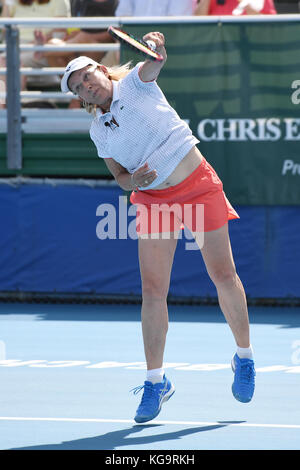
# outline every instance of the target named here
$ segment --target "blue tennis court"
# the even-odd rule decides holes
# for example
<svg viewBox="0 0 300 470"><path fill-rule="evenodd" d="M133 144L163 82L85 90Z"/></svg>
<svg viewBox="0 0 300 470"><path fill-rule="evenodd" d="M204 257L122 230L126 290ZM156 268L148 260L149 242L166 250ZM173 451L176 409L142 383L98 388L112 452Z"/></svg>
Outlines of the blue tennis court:
<svg viewBox="0 0 300 470"><path fill-rule="evenodd" d="M140 305L80 304L43 304L1 303L0 307L1 399L0 449L57 450L177 450L300 449L299 379L300 369L300 323L299 308L250 307L251 331L256 363L256 391L253 401L247 405L237 402L231 394L232 375L230 361L235 349L231 333L218 307L169 305L170 321L164 367L169 378L174 382L176 389L174 396L163 407L159 417L148 423L138 426L133 419L140 397L129 391L145 381L145 367L140 322Z"/></svg>
<svg viewBox="0 0 300 470"><path fill-rule="evenodd" d="M25 17L2 11L0 42L0 372L0 450L88 450L119 451L294 450L300 450L299 380L300 376L300 227L299 90L300 23L299 8L283 12L285 1L275 0L279 12L258 10L254 16L244 3L240 16L219 10L218 15L162 15L139 19L135 15L107 16L108 10L83 15L74 4L66 17L30 17L28 4ZM166 249L138 244L136 203L156 205L154 195L174 207L205 205L205 215L200 232L206 232L202 255L188 227L199 232L182 211L179 215L186 226L179 237L169 288L169 326L163 368L177 390L154 420L138 425L133 418L142 397L133 391L146 380L146 355L150 371L155 375L162 343L156 340L168 323L155 302L165 297L171 256L171 242ZM256 371L256 391L251 403L236 402L231 391L233 376L230 363L237 344L249 345L244 297L238 280L227 290L235 270L224 224L237 213L240 219L230 222L230 236L235 264L247 296ZM114 24L134 37L152 39L164 60L159 64L140 66L143 57L128 47L104 40L102 34ZM23 38L23 28L33 31L53 28L54 41ZM144 354L139 299L154 301L143 319L148 339ZM217 296L225 314L234 324L233 335L217 304ZM58 38L56 28L65 29L66 49ZM72 56L91 54L99 63L87 58L68 62ZM159 328L153 317L161 312ZM132 70L117 67L131 62ZM162 233L170 231L162 222ZM101 38L93 35L100 27ZM88 75L79 72L88 66ZM160 398L169 391L160 389Z"/></svg>

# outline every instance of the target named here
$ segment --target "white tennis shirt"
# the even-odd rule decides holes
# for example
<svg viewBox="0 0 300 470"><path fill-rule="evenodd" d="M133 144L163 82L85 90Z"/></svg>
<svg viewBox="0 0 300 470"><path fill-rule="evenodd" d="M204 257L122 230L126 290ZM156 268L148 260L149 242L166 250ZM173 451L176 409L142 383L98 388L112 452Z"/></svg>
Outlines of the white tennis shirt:
<svg viewBox="0 0 300 470"><path fill-rule="evenodd" d="M199 141L193 134L187 123L180 118L174 109L170 106L163 93L155 81L149 82L143 82L139 77L138 71L143 63L138 63L127 76L119 81L113 81L113 97L109 112L103 113L99 108L91 125L90 132L91 139L95 142L99 158L112 158L125 168L131 174L147 162L150 170L156 169L158 175L151 185L139 189L146 190L154 188L165 181L185 156ZM112 124L108 125L113 118L119 126Z"/></svg>

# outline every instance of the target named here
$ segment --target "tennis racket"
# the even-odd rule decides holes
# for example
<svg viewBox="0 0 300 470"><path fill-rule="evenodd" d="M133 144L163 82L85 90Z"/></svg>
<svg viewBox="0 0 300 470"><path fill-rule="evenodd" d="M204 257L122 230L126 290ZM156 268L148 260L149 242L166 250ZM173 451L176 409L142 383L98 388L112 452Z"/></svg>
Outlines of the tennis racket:
<svg viewBox="0 0 300 470"><path fill-rule="evenodd" d="M137 52L141 53L143 55L148 59L155 61L160 62L164 60L163 56L155 50L156 47L154 41L148 41L146 42L140 39L135 38L134 36L122 30L116 28L111 25L108 29L109 33L120 42L126 46L129 47Z"/></svg>

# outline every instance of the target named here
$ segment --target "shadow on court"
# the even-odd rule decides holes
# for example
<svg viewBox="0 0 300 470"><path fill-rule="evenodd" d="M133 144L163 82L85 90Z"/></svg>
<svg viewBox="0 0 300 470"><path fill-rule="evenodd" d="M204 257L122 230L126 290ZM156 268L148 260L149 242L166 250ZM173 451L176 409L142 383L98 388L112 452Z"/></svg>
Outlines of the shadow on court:
<svg viewBox="0 0 300 470"><path fill-rule="evenodd" d="M131 437L140 432L152 428L157 429L161 426L165 426L160 424L140 425L135 425L130 428L114 431L98 436L70 441L54 444L35 446L24 447L11 450L116 450L124 446L137 449L138 451L139 446L147 445L158 442L165 442L180 439L186 436L199 433L211 431L233 424L239 423L242 421L224 421L219 424L194 427L177 431L143 436Z"/></svg>
<svg viewBox="0 0 300 470"><path fill-rule="evenodd" d="M0 303L0 316L4 316L17 315L35 315L34 321L71 321L75 322L79 321L104 322L139 322L141 308L140 304L66 304L58 303L54 304L42 303L37 304L23 303ZM282 328L300 328L300 307L271 307L249 306L249 316L251 324L274 324L278 325ZM171 322L185 322L226 323L219 306L203 305L169 305L169 318Z"/></svg>

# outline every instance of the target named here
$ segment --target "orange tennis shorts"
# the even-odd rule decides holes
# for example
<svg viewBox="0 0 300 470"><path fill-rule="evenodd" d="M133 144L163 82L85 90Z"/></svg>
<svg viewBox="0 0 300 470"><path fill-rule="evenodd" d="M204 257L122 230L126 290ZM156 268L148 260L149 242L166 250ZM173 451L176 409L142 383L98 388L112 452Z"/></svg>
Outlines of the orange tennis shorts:
<svg viewBox="0 0 300 470"><path fill-rule="evenodd" d="M239 216L228 200L223 190L223 186L222 182L215 171L203 156L201 163L185 180L174 186L159 190L144 190L131 193L130 201L137 206L136 226L138 235L175 232L186 226L191 232L207 232L215 230L226 224L228 220L238 218Z"/></svg>

